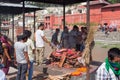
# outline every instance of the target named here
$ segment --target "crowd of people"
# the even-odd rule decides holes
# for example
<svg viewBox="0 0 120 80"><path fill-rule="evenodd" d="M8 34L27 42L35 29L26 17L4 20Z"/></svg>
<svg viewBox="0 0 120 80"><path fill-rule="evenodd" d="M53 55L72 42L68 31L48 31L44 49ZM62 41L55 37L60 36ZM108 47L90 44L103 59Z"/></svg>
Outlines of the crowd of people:
<svg viewBox="0 0 120 80"><path fill-rule="evenodd" d="M58 40L58 36L60 31L59 29L56 29L55 33L52 35L52 39L51 40L52 44L57 47L58 45L62 48L72 49L73 48L77 50L75 51L81 51L82 52L84 48L83 46L85 45L85 41L87 37L87 31L88 33L87 28L88 27L81 27L80 31L79 28L79 27L75 25L74 25L72 30L70 32L68 28L68 27L65 26L62 33L61 32L61 36L60 40Z"/></svg>
<svg viewBox="0 0 120 80"><path fill-rule="evenodd" d="M52 63L57 62L58 62L60 68L61 67L63 66L60 64L61 60L63 57L64 56L66 56L64 60L65 66L68 65L65 63L70 63L68 64L72 67L76 67L77 66L79 67L77 63L78 60L76 59L79 57L81 57L82 53L85 48L85 42L87 38L88 30L87 32L87 27L82 27L80 28L76 25L74 25L72 30L70 32L67 26L65 26L62 33L61 34L60 40L58 40L58 36L60 32L60 30L58 28L56 29L54 34L52 35L51 44L52 42L53 51L51 55L50 54L50 59ZM90 44L92 44L91 47L95 46L94 45L94 41ZM92 61L92 56L91 59ZM92 48L91 49L92 51Z"/></svg>
<svg viewBox="0 0 120 80"><path fill-rule="evenodd" d="M14 65L17 66L18 70L16 80L26 80L26 73L28 73L28 80L32 80L33 71L33 67L34 61L36 65L41 66L43 64L44 54L45 45L44 42L48 43L53 49L53 53L56 52L57 49L59 53L67 52L64 54L67 58L69 63L71 63L71 61L73 58L77 58L83 50L85 47L85 41L87 37L87 28L82 26L81 31L80 31L78 26L74 25L72 30L70 32L68 28L69 27L64 27L64 29L62 33L61 32L61 36L60 40L58 40L58 36L60 31L60 29L56 29L55 33L50 37L52 37L51 41L47 40L47 39L44 33L44 24L40 24L34 35L35 45L34 44L33 40L30 38L32 34L33 33L29 30L24 30L22 35L18 35L17 38L17 40L13 45L12 41L10 41L8 37L1 34L0 37L0 44L1 42L0 51L0 60L1 58L0 65L1 71L2 71L7 75L9 70L10 64L14 61ZM14 60L12 59L11 55L14 55ZM51 54L50 57L53 56L55 57L55 55ZM71 64L75 64L76 59L74 62L74 63ZM61 58L63 56L62 54ZM79 51L80 53L77 52ZM70 54L65 54L68 53ZM13 47L14 45L14 49Z"/></svg>
<svg viewBox="0 0 120 80"><path fill-rule="evenodd" d="M103 24L105 25L99 24L98 27L98 31L100 31L104 32L107 37L109 34L109 32L116 32L117 30L117 26L114 24L109 25L106 23Z"/></svg>
<svg viewBox="0 0 120 80"><path fill-rule="evenodd" d="M59 62L58 65L60 67L64 66L68 66L68 64L73 65L72 67L81 66L81 64L79 64L78 58L82 56L82 53L85 48L85 41L87 38L87 36L88 32L86 27L81 27L79 30L79 27L75 25L74 25L72 30L70 32L68 28L68 27L65 26L61 34L60 40L58 40L58 36L60 32L60 29L57 28L51 37L52 37L51 41L49 41L46 37L44 33L44 24L40 24L34 35L35 45L32 39L30 38L32 34L33 33L29 30L24 30L22 35L17 36L17 41L13 44L11 40L6 36L1 34L0 37L0 75L2 75L2 77L0 77L0 80L6 80L5 75L7 75L10 67L10 64L14 61L14 65L17 66L18 70L16 80L26 80L26 75L28 72L28 80L32 80L34 63L34 61L37 66L41 66L45 57L44 54L45 46L45 42L49 44L53 50L48 59L52 62ZM111 80L114 78L114 80L119 80L119 76L120 74L119 72L120 68L119 70L120 63L119 65L120 59L119 60L120 50L117 48L113 48L108 51L108 58L106 58L106 61L99 67L97 71L97 75L96 80L101 80L105 79L106 80L110 79ZM91 51L94 46L94 42L93 40L90 46L90 49ZM14 53L14 60L12 59L11 55L13 55ZM115 75L112 75L113 74Z"/></svg>
<svg viewBox="0 0 120 80"><path fill-rule="evenodd" d="M113 31L117 31L117 25L113 24L108 25L107 23L104 23L104 25L100 24L98 26L98 30L103 32L106 31L112 32Z"/></svg>

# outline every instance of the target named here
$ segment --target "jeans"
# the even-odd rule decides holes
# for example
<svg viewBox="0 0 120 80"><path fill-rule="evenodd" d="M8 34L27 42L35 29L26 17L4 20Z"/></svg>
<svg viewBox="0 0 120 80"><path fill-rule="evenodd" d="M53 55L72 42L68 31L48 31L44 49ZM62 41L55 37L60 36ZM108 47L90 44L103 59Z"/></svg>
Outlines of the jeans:
<svg viewBox="0 0 120 80"><path fill-rule="evenodd" d="M33 65L34 61L30 61L30 67L28 75L28 80L32 80L33 70Z"/></svg>
<svg viewBox="0 0 120 80"><path fill-rule="evenodd" d="M4 64L1 64L0 62L0 69L4 68Z"/></svg>
<svg viewBox="0 0 120 80"><path fill-rule="evenodd" d="M18 63L18 67L17 65L18 69L16 80L26 80L26 76L28 65L27 63Z"/></svg>

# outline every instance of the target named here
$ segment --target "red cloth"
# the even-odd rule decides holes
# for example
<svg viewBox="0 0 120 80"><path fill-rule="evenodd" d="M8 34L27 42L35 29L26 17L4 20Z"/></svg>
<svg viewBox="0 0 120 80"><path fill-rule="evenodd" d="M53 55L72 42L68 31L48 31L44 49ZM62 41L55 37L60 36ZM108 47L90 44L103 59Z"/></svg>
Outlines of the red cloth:
<svg viewBox="0 0 120 80"><path fill-rule="evenodd" d="M74 50L68 49L67 53L70 54L74 54L76 52L72 51Z"/></svg>

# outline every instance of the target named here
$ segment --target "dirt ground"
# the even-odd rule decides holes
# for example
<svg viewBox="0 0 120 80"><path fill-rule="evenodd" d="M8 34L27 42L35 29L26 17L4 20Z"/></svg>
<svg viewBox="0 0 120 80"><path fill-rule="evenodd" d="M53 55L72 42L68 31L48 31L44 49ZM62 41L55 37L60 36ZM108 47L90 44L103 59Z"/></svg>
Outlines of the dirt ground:
<svg viewBox="0 0 120 80"><path fill-rule="evenodd" d="M107 56L107 51L110 49L106 48L102 48L102 46L98 44L96 44L92 52L93 61L96 61L103 62Z"/></svg>

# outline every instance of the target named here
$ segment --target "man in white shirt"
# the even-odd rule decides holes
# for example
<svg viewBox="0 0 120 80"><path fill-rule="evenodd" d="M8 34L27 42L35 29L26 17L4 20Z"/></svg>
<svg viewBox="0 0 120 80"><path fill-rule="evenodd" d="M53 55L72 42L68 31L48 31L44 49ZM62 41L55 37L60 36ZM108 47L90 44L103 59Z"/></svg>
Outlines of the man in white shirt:
<svg viewBox="0 0 120 80"><path fill-rule="evenodd" d="M50 45L50 43L47 39L44 34L44 30L43 32L44 28L44 24L40 24L38 27L38 29L35 34L36 48L36 61L37 65L41 65L43 61L44 53L44 46L45 48L44 42L49 43Z"/></svg>

